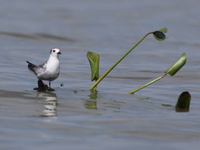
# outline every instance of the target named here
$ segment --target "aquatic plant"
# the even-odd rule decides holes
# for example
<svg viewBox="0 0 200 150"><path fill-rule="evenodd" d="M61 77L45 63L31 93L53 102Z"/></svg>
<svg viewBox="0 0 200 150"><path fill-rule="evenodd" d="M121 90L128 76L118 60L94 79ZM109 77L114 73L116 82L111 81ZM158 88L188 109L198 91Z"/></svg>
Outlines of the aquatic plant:
<svg viewBox="0 0 200 150"><path fill-rule="evenodd" d="M182 92L178 99L175 107L175 111L178 112L189 112L190 105L191 97L190 93L187 91L183 92Z"/></svg>
<svg viewBox="0 0 200 150"><path fill-rule="evenodd" d="M96 90L97 86L112 70L113 69L138 45L145 39L148 35L153 34L154 38L159 41L162 41L166 39L166 37L164 33L167 33L167 28L165 27L161 29L153 32L150 32L145 35L131 48L120 58L106 71L99 77L99 62L100 56L97 54L93 52L88 52L87 55L88 60L90 64L91 70L91 81L95 81L90 87L89 89L92 90ZM168 74L170 74L172 77L186 62L186 54L184 53L173 65L166 70L164 75L160 77L159 77L152 81L134 90L127 93L132 94L137 91L161 79L167 75Z"/></svg>
<svg viewBox="0 0 200 150"><path fill-rule="evenodd" d="M92 52L88 52L87 55L88 60L89 60L91 71L91 81L97 81L99 77L99 61L100 57L99 54ZM96 89L96 87L93 88Z"/></svg>
<svg viewBox="0 0 200 150"><path fill-rule="evenodd" d="M145 35L130 49L118 60L106 71L105 72L104 74L99 77L99 60L100 56L97 54L93 52L88 52L87 55L88 60L90 64L91 70L91 81L92 81L96 80L95 81L91 86L89 89L92 90L96 90L97 86L115 66L121 62L131 51L145 39L148 35L153 34L154 38L158 40L158 41L162 41L166 39L166 37L164 33L168 32L167 31L167 28L165 27L161 29L157 31L151 32L150 32Z"/></svg>
<svg viewBox="0 0 200 150"><path fill-rule="evenodd" d="M185 64L187 59L186 60L186 55L184 52L169 68L165 71L164 75L161 76L146 84L132 91L128 92L128 94L133 94L138 91L144 88L157 81L161 79L167 75L168 74L172 76L176 74Z"/></svg>

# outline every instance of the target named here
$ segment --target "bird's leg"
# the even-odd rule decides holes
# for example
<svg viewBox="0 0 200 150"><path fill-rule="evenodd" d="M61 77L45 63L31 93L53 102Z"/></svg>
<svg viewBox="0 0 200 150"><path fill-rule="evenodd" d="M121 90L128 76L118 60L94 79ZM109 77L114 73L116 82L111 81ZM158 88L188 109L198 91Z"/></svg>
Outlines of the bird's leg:
<svg viewBox="0 0 200 150"><path fill-rule="evenodd" d="M51 88L51 81L49 81L49 88Z"/></svg>
<svg viewBox="0 0 200 150"><path fill-rule="evenodd" d="M38 82L38 88L34 88L34 90L43 91L45 90L45 92L48 87L43 81L39 79Z"/></svg>
<svg viewBox="0 0 200 150"><path fill-rule="evenodd" d="M55 90L51 88L51 81L49 81L49 86L48 90L51 91L55 91Z"/></svg>
<svg viewBox="0 0 200 150"><path fill-rule="evenodd" d="M42 80L41 80L43 85L46 86L47 86Z"/></svg>
<svg viewBox="0 0 200 150"><path fill-rule="evenodd" d="M46 86L46 85L43 81L39 79L38 82L38 88L42 88Z"/></svg>

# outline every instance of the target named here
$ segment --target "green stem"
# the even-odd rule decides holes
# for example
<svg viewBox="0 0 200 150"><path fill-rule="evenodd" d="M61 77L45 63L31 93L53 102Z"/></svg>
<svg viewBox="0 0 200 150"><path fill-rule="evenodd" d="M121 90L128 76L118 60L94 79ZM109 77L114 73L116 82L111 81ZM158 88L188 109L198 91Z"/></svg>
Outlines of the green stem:
<svg viewBox="0 0 200 150"><path fill-rule="evenodd" d="M150 32L148 33L142 38L129 50L117 61L107 70L104 74L100 77L99 78L97 81L92 84L94 85L90 85L92 86L88 89L93 90L94 90L94 89L101 81L112 69L126 57L137 45L145 39L148 35L153 33L154 32Z"/></svg>
<svg viewBox="0 0 200 150"><path fill-rule="evenodd" d="M167 75L167 74L166 72L163 76L159 77L148 83L132 91L128 92L128 94L133 94L138 91L142 89L155 82L161 79Z"/></svg>

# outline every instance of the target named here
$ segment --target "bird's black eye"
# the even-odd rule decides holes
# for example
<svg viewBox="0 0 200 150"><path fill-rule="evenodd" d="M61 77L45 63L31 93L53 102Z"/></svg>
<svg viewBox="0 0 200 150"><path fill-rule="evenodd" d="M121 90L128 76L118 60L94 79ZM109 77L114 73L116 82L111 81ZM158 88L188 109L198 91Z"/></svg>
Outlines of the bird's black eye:
<svg viewBox="0 0 200 150"><path fill-rule="evenodd" d="M55 50L52 51L55 52Z"/></svg>

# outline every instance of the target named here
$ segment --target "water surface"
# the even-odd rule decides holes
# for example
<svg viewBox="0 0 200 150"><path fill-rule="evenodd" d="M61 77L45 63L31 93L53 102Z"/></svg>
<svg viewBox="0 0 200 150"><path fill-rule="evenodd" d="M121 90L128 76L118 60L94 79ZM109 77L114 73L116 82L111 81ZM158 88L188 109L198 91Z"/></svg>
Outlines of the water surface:
<svg viewBox="0 0 200 150"><path fill-rule="evenodd" d="M1 22L0 31L1 56L0 63L1 72L0 77L0 149L83 149L87 150L92 149L120 149L154 149L175 150L198 149L200 137L199 114L200 107L199 98L199 50L200 46L199 41L199 1L195 0L178 2L179 1L133 1L129 0L125 1L120 0L116 1L91 1L87 0L81 1L62 1L27 1L21 0L15 1L10 0L0 2L0 18ZM157 30L163 27L168 27L167 40L160 42L149 36L114 69L98 86L98 93L91 93L88 89L92 83L90 81L90 70L86 55L89 50L101 54L100 75L129 49L146 33ZM55 92L37 92L32 89L37 86L37 78L28 71L26 61L38 64L48 60L50 48L59 47L62 53L60 57L61 65L61 72L59 78L51 83ZM187 63L174 77L168 76L156 83L132 95L126 93L162 75L167 68L184 52L187 54ZM180 94L187 90L192 96L189 112L185 113L175 112L175 104ZM61 82L65 86L60 86Z"/></svg>

